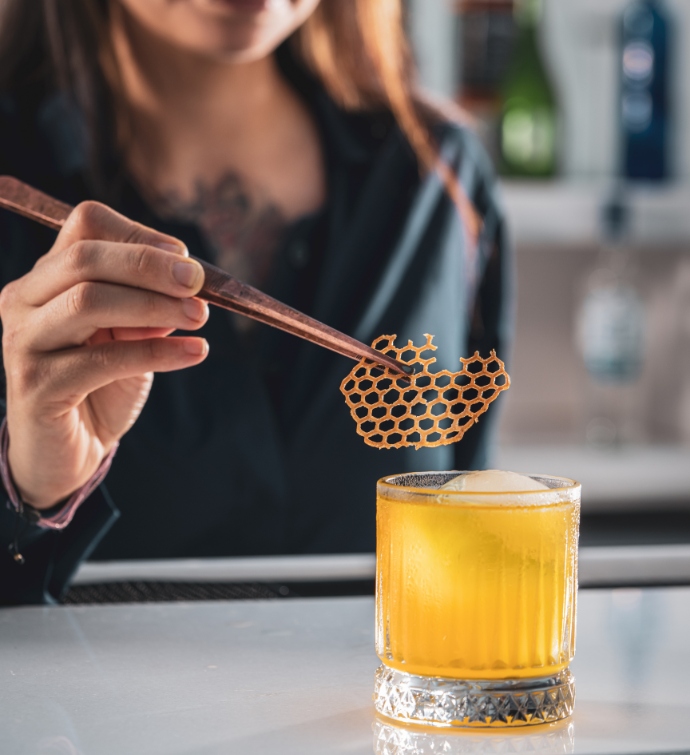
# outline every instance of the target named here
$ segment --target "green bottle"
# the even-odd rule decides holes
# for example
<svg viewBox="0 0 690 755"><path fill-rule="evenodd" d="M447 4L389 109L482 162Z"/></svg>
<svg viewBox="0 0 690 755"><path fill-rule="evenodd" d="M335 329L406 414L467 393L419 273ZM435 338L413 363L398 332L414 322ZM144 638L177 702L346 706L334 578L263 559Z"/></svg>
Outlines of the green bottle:
<svg viewBox="0 0 690 755"><path fill-rule="evenodd" d="M544 0L518 0L515 10L519 31L514 57L503 86L503 103L500 127L500 167L503 175L517 177L551 177L557 172L557 106L553 88L543 62L539 47L538 28Z"/></svg>

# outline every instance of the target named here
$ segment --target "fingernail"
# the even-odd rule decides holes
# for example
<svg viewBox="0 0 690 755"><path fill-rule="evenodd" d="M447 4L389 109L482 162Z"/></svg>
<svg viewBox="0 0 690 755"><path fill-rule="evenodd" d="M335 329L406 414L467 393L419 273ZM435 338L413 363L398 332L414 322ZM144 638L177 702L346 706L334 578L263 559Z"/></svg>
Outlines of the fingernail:
<svg viewBox="0 0 690 755"><path fill-rule="evenodd" d="M189 252L187 248L184 244L175 244L167 242L157 242L152 245L167 252L170 252L187 257L189 256Z"/></svg>
<svg viewBox="0 0 690 755"><path fill-rule="evenodd" d="M198 299L184 299L182 302L182 307L185 315L190 319L196 321L202 321L206 317L208 310L206 303Z"/></svg>
<svg viewBox="0 0 690 755"><path fill-rule="evenodd" d="M202 339L192 339L184 341L184 345L185 350L189 355L200 356L206 354L208 350L208 344L206 340Z"/></svg>
<svg viewBox="0 0 690 755"><path fill-rule="evenodd" d="M178 283L189 288L193 288L200 280L200 278L203 274L201 267L195 262L190 260L186 262L177 262L172 266L173 276Z"/></svg>

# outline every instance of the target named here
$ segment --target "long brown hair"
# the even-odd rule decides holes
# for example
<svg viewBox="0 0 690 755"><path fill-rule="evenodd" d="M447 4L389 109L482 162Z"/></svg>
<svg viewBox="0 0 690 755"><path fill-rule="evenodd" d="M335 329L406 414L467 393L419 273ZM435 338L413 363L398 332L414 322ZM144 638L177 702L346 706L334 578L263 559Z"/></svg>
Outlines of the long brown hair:
<svg viewBox="0 0 690 755"><path fill-rule="evenodd" d="M385 107L392 112L415 152L423 170L437 171L463 219L470 238L474 243L479 233L481 221L454 173L441 159L428 127L440 113L418 94L415 77L416 73L404 31L401 0L322 0L316 10L293 37L293 44L298 56L319 78L333 99L346 110L360 110Z"/></svg>
<svg viewBox="0 0 690 755"><path fill-rule="evenodd" d="M423 171L437 171L461 214L471 238L476 238L479 228L477 215L452 171L441 160L430 131L434 113L416 93L414 67L404 33L401 0L322 0L308 20L295 33L290 42L298 59L315 74L335 101L346 110L388 109L394 116L415 152ZM109 0L3 0L4 7L0 21L0 90L20 88L32 83L59 87L68 92L85 115L89 129L93 179L98 177L98 158L106 141L118 140L112 125L118 122L119 76L109 30Z"/></svg>

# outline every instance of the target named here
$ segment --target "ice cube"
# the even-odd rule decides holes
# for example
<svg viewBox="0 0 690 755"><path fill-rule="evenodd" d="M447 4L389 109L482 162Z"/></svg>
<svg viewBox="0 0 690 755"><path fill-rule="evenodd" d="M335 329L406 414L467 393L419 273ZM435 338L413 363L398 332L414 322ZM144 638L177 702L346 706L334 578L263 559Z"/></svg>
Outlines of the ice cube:
<svg viewBox="0 0 690 755"><path fill-rule="evenodd" d="M489 470L477 471L461 474L442 486L439 490L448 491L487 492L491 493L536 491L549 489L546 485L527 476L513 472L491 469Z"/></svg>

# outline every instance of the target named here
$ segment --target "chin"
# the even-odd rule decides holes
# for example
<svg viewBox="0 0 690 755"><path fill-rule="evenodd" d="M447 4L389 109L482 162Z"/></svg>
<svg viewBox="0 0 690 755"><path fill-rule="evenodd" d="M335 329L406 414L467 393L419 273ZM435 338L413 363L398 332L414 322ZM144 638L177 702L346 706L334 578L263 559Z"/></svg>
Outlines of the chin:
<svg viewBox="0 0 690 755"><path fill-rule="evenodd" d="M199 15L204 31L199 40L198 51L228 60L249 61L269 54L306 19L318 4L318 0L188 0Z"/></svg>
<svg viewBox="0 0 690 755"><path fill-rule="evenodd" d="M300 26L319 4L319 0L119 0L132 20L167 44L183 48L207 58L235 62L248 62L267 56L279 46L294 30Z"/></svg>
<svg viewBox="0 0 690 755"><path fill-rule="evenodd" d="M186 47L201 56L221 61L235 63L251 62L265 57L275 50L284 39L284 35L268 33L267 29L241 29L236 25L225 33L219 29L215 29L213 33L204 35L203 40L189 40Z"/></svg>

